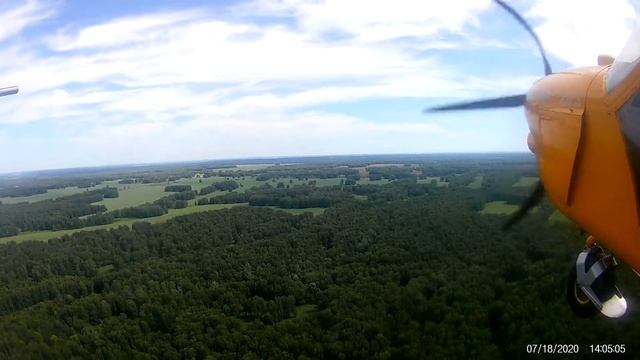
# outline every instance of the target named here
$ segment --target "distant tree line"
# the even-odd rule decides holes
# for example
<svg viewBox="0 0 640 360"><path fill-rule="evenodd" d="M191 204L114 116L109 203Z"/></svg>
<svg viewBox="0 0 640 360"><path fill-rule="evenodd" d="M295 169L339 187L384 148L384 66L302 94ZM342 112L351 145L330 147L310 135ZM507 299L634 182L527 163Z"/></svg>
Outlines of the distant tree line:
<svg viewBox="0 0 640 360"><path fill-rule="evenodd" d="M299 185L288 188L280 187L272 187L269 183L260 187L249 189L242 193L230 193L209 198L204 198L198 199L197 205L235 203L247 203L252 206L274 206L284 208L308 208L315 207L326 208L346 199L351 198L350 194L343 191L338 186L326 187L317 187L306 185Z"/></svg>
<svg viewBox="0 0 640 360"><path fill-rule="evenodd" d="M165 192L178 192L191 191L192 189L191 185L166 185L164 189Z"/></svg>
<svg viewBox="0 0 640 360"><path fill-rule="evenodd" d="M232 191L238 188L239 184L235 181L231 180L224 180L226 181L216 182L211 185L203 187L199 192L199 195L206 195L213 192L218 191Z"/></svg>
<svg viewBox="0 0 640 360"><path fill-rule="evenodd" d="M18 197L29 196L46 193L49 190L70 187L87 188L99 185L102 183L103 179L99 178L70 178L68 179L33 179L26 183L24 181L16 180L0 180L0 197Z"/></svg>
<svg viewBox="0 0 640 360"><path fill-rule="evenodd" d="M300 180L307 180L310 178L318 178L322 179L331 178L337 178L342 176L357 175L358 171L352 168L345 166L337 166L332 164L330 165L318 165L314 166L304 165L284 165L272 166L264 169L250 170L220 171L217 175L227 177L256 176L256 180L261 181L265 181L282 178L294 178Z"/></svg>
<svg viewBox="0 0 640 360"><path fill-rule="evenodd" d="M417 176L413 172L413 168L409 167L399 166L391 166L377 167L368 167L369 176L370 180L379 180L385 178L389 180L402 179L410 178L414 178Z"/></svg>
<svg viewBox="0 0 640 360"><path fill-rule="evenodd" d="M202 198L198 199L197 203L198 205L217 204L225 204L244 203L249 201L250 194L246 192L242 193L236 192L233 192L208 198Z"/></svg>
<svg viewBox="0 0 640 360"><path fill-rule="evenodd" d="M145 204L140 206L130 207L115 210L108 213L113 218L146 218L158 216L163 215L167 213L167 209L161 206L153 204Z"/></svg>

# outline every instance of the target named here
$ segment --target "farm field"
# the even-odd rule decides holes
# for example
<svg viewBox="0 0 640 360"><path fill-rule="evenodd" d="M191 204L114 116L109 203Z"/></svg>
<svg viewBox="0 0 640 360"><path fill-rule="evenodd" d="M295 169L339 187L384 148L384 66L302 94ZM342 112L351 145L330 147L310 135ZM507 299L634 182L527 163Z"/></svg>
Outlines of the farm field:
<svg viewBox="0 0 640 360"><path fill-rule="evenodd" d="M164 192L164 187L168 184L164 183L140 184L141 183L123 185L116 182L106 182L108 185L118 187L119 196L116 198L112 198L104 199L96 203L98 205L105 205L109 211L135 206L154 201L169 194Z"/></svg>
<svg viewBox="0 0 640 360"><path fill-rule="evenodd" d="M166 186L174 184L191 185L192 189L198 191L206 186L232 178L216 176L205 178L196 177L188 178L182 178L171 182L149 183L119 184L117 180L106 181L90 190L108 186L117 188L119 193L118 198L107 198L94 204L103 205L110 211L137 206L155 201L172 193L163 191ZM133 218L119 219L110 224L85 227L77 229L72 229L53 231L27 231L14 236L0 238L0 243L14 241L19 242L27 240L45 240L81 231L87 231L114 228L123 225L128 226L138 221L145 221L153 223L163 222L174 217L197 212L226 208L244 204L211 204L200 206L195 205L198 199L212 197L224 194L228 191L216 191L205 195L197 196L195 200L190 201L188 207L180 209L168 209L168 213L164 215L142 219ZM239 192L268 183L274 186L279 182L293 186L305 184L315 179L317 187L339 185L342 178L321 179L311 178L305 181L287 177L274 180L259 181L253 176L232 179L239 183L240 187L234 191ZM60 189L52 189L46 193L28 197L8 198L16 203L31 200L32 202L61 197L82 192L87 190L74 187ZM324 213L324 209L318 208L310 208L306 209L280 209L293 214L301 214L305 212L311 212L315 215ZM369 183L386 183L386 180Z"/></svg>
<svg viewBox="0 0 640 360"><path fill-rule="evenodd" d="M448 187L448 182L439 180L442 178L438 177L427 177L423 179L419 179L417 182L420 184L430 184L431 182L435 180L437 184L438 187Z"/></svg>
<svg viewBox="0 0 640 360"><path fill-rule="evenodd" d="M121 226L130 226L136 222L160 223L176 217L204 211L217 210L239 206L246 206L246 203L240 203L238 204L213 204L198 206L190 206L186 208L178 209L168 209L168 213L160 216L141 219L119 219L110 224L93 226L77 229L73 229L54 231L47 231L25 232L15 236L0 238L0 243L7 243L12 241L19 242L30 240L35 240L42 241L71 234L82 231L89 231L114 228Z"/></svg>
<svg viewBox="0 0 640 360"><path fill-rule="evenodd" d="M402 167L406 165L402 163L374 163L376 164L371 164L367 166L367 168L384 167Z"/></svg>
<svg viewBox="0 0 640 360"><path fill-rule="evenodd" d="M247 186L244 184L251 184L254 177L246 177L245 180L238 179L234 179L220 176L212 176L214 177L202 178L196 177L186 178L182 178L162 185L173 185L177 184L184 185L191 185L192 189L198 191L204 187L220 182L230 179L235 181L244 186Z"/></svg>
<svg viewBox="0 0 640 360"><path fill-rule="evenodd" d="M243 193L247 190L255 187L259 187L267 183L275 187L281 181L286 187L287 185L294 186L307 184L310 181L315 180L318 187L338 185L342 179L338 178L321 179L313 178L309 178L309 180L298 180L297 178L285 177L281 178L262 181L257 180L255 176L246 176L242 178L229 178L232 180L237 182L240 187L232 191ZM197 179L181 179L174 183L193 185L192 186L193 190L198 190L205 186L228 179L224 177L212 177L210 178L202 179L203 183L199 184ZM217 191L204 195L198 195L196 199L213 197L227 193L227 191Z"/></svg>
<svg viewBox="0 0 640 360"><path fill-rule="evenodd" d="M311 180L315 180L316 182L316 186L321 186L319 187L326 186L340 185L341 180L344 180L341 178L334 178L320 179L316 179L309 179Z"/></svg>
<svg viewBox="0 0 640 360"><path fill-rule="evenodd" d="M530 187L534 185L538 182L539 178L537 177L521 177L517 182L512 185L514 187Z"/></svg>
<svg viewBox="0 0 640 360"><path fill-rule="evenodd" d="M480 212L481 214L504 215L509 215L517 211L518 207L517 205L512 205L508 204L504 201L493 201L485 204L484 208Z"/></svg>
<svg viewBox="0 0 640 360"><path fill-rule="evenodd" d="M246 164L238 165L237 164L235 168L232 169L243 170L258 170L267 168L276 165L273 163L270 163L266 164Z"/></svg>
<svg viewBox="0 0 640 360"><path fill-rule="evenodd" d="M165 186L175 184L191 185L193 190L197 191L209 185L227 180L226 177L215 176L206 178L182 178L175 181L158 183L148 183L120 184L116 181L106 181L94 187L86 188L70 187L59 189L50 189L46 193L21 197L4 197L0 199L3 204L13 204L23 202L31 203L50 199L54 199L83 192L89 190L93 190L109 186L118 188L119 198L105 199L95 204L100 205L105 205L109 211L140 205L148 202L152 202L170 194L164 191ZM257 187L267 183L274 185L280 182L293 186L305 184L314 179L317 186L326 186L339 185L341 179L337 178L321 179L311 178L307 181L294 178L281 178L274 181L259 181L253 176L247 176L243 178L232 179L239 183L240 187L234 191L243 192L253 187ZM389 181L385 179L372 182L367 179L361 179L358 183L368 183L383 184ZM197 198L217 196L227 192L217 191Z"/></svg>
<svg viewBox="0 0 640 360"><path fill-rule="evenodd" d="M362 178L360 178L357 182L357 184L365 185L367 184L378 185L382 185L386 184L390 182L389 180L385 178L377 180L370 180L370 178L366 177Z"/></svg>
<svg viewBox="0 0 640 360"><path fill-rule="evenodd" d="M0 202L4 204L14 204L22 202L28 202L30 203L67 196L83 192L89 190L93 190L107 186L105 184L101 184L94 187L87 188L69 187L57 189L50 189L45 193L28 196L14 197L1 197Z"/></svg>
<svg viewBox="0 0 640 360"><path fill-rule="evenodd" d="M484 176L483 175L479 175L475 177L474 181L469 184L468 187L472 189L480 189L482 186L482 182L484 178Z"/></svg>

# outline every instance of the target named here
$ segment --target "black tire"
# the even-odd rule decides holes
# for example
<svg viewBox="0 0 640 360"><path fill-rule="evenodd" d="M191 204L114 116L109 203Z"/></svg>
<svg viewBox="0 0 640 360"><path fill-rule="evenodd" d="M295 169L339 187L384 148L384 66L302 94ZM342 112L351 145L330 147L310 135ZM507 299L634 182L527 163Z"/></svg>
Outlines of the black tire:
<svg viewBox="0 0 640 360"><path fill-rule="evenodd" d="M587 297L577 284L577 274L574 262L569 273L567 285L566 299L571 309L575 315L581 318L590 318L594 316L598 313L598 309L596 307Z"/></svg>

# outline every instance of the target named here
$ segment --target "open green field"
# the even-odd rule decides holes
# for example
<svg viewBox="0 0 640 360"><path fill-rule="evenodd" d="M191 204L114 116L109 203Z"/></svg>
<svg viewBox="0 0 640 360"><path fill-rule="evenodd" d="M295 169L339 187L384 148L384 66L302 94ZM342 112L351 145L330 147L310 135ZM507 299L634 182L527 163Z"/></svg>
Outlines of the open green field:
<svg viewBox="0 0 640 360"><path fill-rule="evenodd" d="M512 185L514 187L531 187L533 186L538 182L539 178L537 177L521 177L517 182Z"/></svg>
<svg viewBox="0 0 640 360"><path fill-rule="evenodd" d="M474 181L469 184L468 187L472 189L478 189L482 188L482 182L484 177L483 175L479 175L474 178Z"/></svg>
<svg viewBox="0 0 640 360"><path fill-rule="evenodd" d="M177 184L191 185L194 190L198 191L204 187L228 179L222 176L204 178L196 177L180 179L170 182L144 184L140 183L128 184L119 184L117 180L107 181L89 190L109 186L118 188L119 198L104 199L94 204L106 206L109 211L136 206L155 201L172 193L163 191L166 185ZM197 196L195 200L190 201L191 206L181 209L169 209L167 214L157 217L142 219L119 219L110 224L75 229L52 231L25 232L15 236L0 238L0 243L14 241L18 242L26 240L45 240L80 231L87 231L112 228L124 225L128 226L138 221L145 221L153 223L162 222L174 217L202 211L221 209L244 204L212 204L201 206L194 206L197 199L205 197L212 197L225 194L227 191L217 191L203 196ZM233 191L243 192L248 189L268 183L274 186L280 182L292 186L306 184L311 180L315 180L317 186L331 186L340 184L341 178L298 180L294 178L283 178L265 181L258 181L254 176L247 176L242 179L234 179L242 186ZM6 204L27 201L32 202L61 197L87 191L76 187L71 187L62 189L51 189L47 193L26 197L19 197L2 199ZM315 215L324 213L324 208L309 208L307 209L280 209L293 214L301 214L305 212L311 212ZM385 179L371 183L382 184L389 181Z"/></svg>
<svg viewBox="0 0 640 360"><path fill-rule="evenodd" d="M402 163L374 163L376 164L371 164L367 166L367 168L372 167L401 167L405 165Z"/></svg>
<svg viewBox="0 0 640 360"><path fill-rule="evenodd" d="M344 180L341 178L336 178L318 179L314 178L309 180L315 180L316 182L316 186L321 186L319 187L325 186L329 186L340 185L341 180Z"/></svg>
<svg viewBox="0 0 640 360"><path fill-rule="evenodd" d="M258 187L262 185L268 181L259 181L253 176L245 176L244 179L240 178L241 179L234 179L240 186L241 187L233 191L242 192L243 192L254 187Z"/></svg>
<svg viewBox="0 0 640 360"><path fill-rule="evenodd" d="M306 305L301 305L296 307L295 313L295 317L298 318L302 317L317 310L318 305L312 304L304 304Z"/></svg>
<svg viewBox="0 0 640 360"><path fill-rule="evenodd" d="M276 165L272 163L268 163L270 164L252 164L236 165L236 167L232 169L228 169L231 170L235 169L238 170L244 170L248 171L253 170L258 170L267 168Z"/></svg>
<svg viewBox="0 0 640 360"><path fill-rule="evenodd" d="M570 223L573 221L567 217L558 210L555 210L549 217L549 219L548 219L550 223Z"/></svg>
<svg viewBox="0 0 640 360"><path fill-rule="evenodd" d="M513 213L518 210L518 205L512 205L508 204L504 201L492 201L494 202L489 202L485 204L484 208L480 212L481 214L504 215L509 215Z"/></svg>
<svg viewBox="0 0 640 360"><path fill-rule="evenodd" d="M169 194L164 192L164 187L168 184L164 183L140 184L142 183L130 184L119 184L115 181L106 181L99 185L94 187L86 188L70 187L59 189L51 189L46 193L22 197L10 197L0 198L3 204L13 204L26 201L30 203L63 197L84 192L88 190L93 190L109 186L118 188L119 194L119 198L105 199L95 204L105 205L108 210L113 210L127 207L140 205L144 203L154 201Z"/></svg>
<svg viewBox="0 0 640 360"><path fill-rule="evenodd" d="M152 202L160 198L169 194L164 192L165 183L139 184L141 183L123 185L116 182L110 184L110 186L115 186L118 188L119 196L115 198L104 199L94 204L101 205L105 205L109 211L140 205L148 202Z"/></svg>
<svg viewBox="0 0 640 360"><path fill-rule="evenodd" d="M245 177L245 180L236 180L244 186L238 190L244 190L263 185L264 183L268 183L275 187L280 181L286 185L294 186L307 184L311 181L315 181L317 187L340 185L342 178L328 178L324 179L316 178L308 178L308 180L299 180L295 178L287 177L280 178L273 180L273 179L266 181L259 181L254 178L256 177Z"/></svg>
<svg viewBox="0 0 640 360"><path fill-rule="evenodd" d="M425 177L427 178L417 180L417 183L422 184L430 184L431 182L435 180L438 187L448 187L449 183L445 181L441 181L440 178L441 177Z"/></svg>
<svg viewBox="0 0 640 360"><path fill-rule="evenodd" d="M210 210L218 210L238 206L247 206L246 202L238 204L213 204L198 206L191 206L181 209L169 209L167 214L151 218L139 219L119 219L110 224L86 227L78 229L74 229L54 231L25 232L15 236L0 238L0 243L5 243L13 241L18 242L29 240L37 240L42 241L81 231L89 231L114 228L121 226L130 226L136 222L141 222L158 223L166 221L175 217Z"/></svg>
<svg viewBox="0 0 640 360"><path fill-rule="evenodd" d="M248 164L234 165L234 167L226 167L214 168L211 170L218 171L240 171L240 170L244 171L259 170L271 167L277 164L273 163L267 163L265 164ZM283 164L281 165L285 165L287 164Z"/></svg>
<svg viewBox="0 0 640 360"><path fill-rule="evenodd" d="M267 183L275 187L280 181L286 186L295 186L307 184L309 181L316 180L316 186L331 186L340 184L341 178L331 178L327 179L309 178L309 180L299 180L295 178L286 177L273 180L259 181L253 176L245 176L244 179L240 178L231 179L239 183L240 187L233 191L242 193L254 187L259 187ZM198 190L205 186L218 182L226 180L224 177L212 177L210 178L202 179L204 183L200 184L197 179L181 179L174 183L193 185L192 186L193 190ZM220 195L226 194L228 191L217 191L201 196L197 196L196 200L202 198L208 198Z"/></svg>
<svg viewBox="0 0 640 360"><path fill-rule="evenodd" d="M143 204L147 202L152 202L170 194L164 192L164 186L171 184L184 184L191 185L194 190L199 190L204 187L227 179L223 177L198 178L194 177L192 178L184 178L171 182L167 182L144 184L140 183L130 184L118 184L118 180L106 181L97 186L88 188L69 187L60 189L52 189L45 193L30 196L18 197L6 197L0 198L3 204L13 204L23 202L35 202L62 197L109 186L118 188L119 194L118 198L110 199L106 199L97 203L99 205L105 205L109 211ZM246 177L245 180L236 180L240 183L249 188L265 183L256 181L254 177Z"/></svg>
<svg viewBox="0 0 640 360"><path fill-rule="evenodd" d="M261 184L262 182L255 181L255 177L245 177L245 180L229 178L220 176L211 176L213 177L203 178L194 177L188 178L183 178L162 185L180 184L183 185L191 185L192 189L198 191L204 187L220 182L224 181L228 179L233 180L244 186L251 185L248 187L257 186L253 183L257 183Z"/></svg>
<svg viewBox="0 0 640 360"><path fill-rule="evenodd" d="M382 185L386 184L390 182L391 181L385 178L384 178L377 180L369 180L371 179L367 177L365 178L360 178L357 182L357 184L366 185L366 184L377 185Z"/></svg>
<svg viewBox="0 0 640 360"><path fill-rule="evenodd" d="M95 204L100 205L105 205L109 211L141 205L145 203L152 202L170 194L164 191L165 186L175 184L191 185L193 190L197 191L209 185L227 180L226 177L215 176L206 178L195 177L178 179L177 181L145 184L140 183L128 184L119 184L117 180L106 181L96 187L84 188L71 187L60 189L51 189L46 193L21 197L5 197L0 199L5 204L13 204L21 202L35 202L62 197L109 186L118 188L119 198L105 199ZM300 180L293 178L280 178L275 180L259 181L253 176L247 176L242 179L233 179L242 186L234 191L240 192L269 183L274 186L279 182L292 186L307 184L311 180L315 180L317 186L331 186L340 184L341 178L333 178L325 179L309 178L309 180ZM372 182L364 179L359 183L385 184L389 181L385 179ZM227 192L219 191L201 197L211 197L224 194ZM265 167L271 165L266 163Z"/></svg>
<svg viewBox="0 0 640 360"><path fill-rule="evenodd" d="M83 192L89 190L93 190L107 186L103 183L95 187L86 188L70 187L58 189L49 189L46 193L33 195L29 196L15 197L4 197L0 198L0 201L4 204L14 204L22 202L28 202L30 203L67 196Z"/></svg>

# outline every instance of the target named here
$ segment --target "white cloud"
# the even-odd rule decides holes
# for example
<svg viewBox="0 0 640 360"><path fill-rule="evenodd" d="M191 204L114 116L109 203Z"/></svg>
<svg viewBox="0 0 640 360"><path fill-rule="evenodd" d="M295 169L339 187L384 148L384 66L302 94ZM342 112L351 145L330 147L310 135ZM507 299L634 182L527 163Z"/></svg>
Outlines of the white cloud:
<svg viewBox="0 0 640 360"><path fill-rule="evenodd" d="M547 51L575 66L591 66L597 64L597 56L601 54L616 56L622 49L633 28L636 15L633 2L625 0L610 0L605 2L593 0L567 0L563 1L545 0L537 0L525 15L541 21L535 29Z"/></svg>
<svg viewBox="0 0 640 360"><path fill-rule="evenodd" d="M295 17L299 25L306 31L318 34L334 31L340 31L351 35L363 42L380 41L398 38L415 36L422 37L436 34L443 31L461 31L464 25L470 23L477 23L477 14L491 5L490 0L462 0L447 2L412 0L387 1L381 0L356 0L350 1L332 0L320 1L298 0L257 0L239 7L239 11L251 14L257 13L264 15L286 14Z"/></svg>
<svg viewBox="0 0 640 360"><path fill-rule="evenodd" d="M205 17L206 12L193 10L139 16L122 18L102 24L89 26L75 33L70 34L68 30L59 30L56 35L46 39L47 44L53 49L59 51L64 51L87 48L106 47L129 44L135 42L156 40L168 34L167 29Z"/></svg>
<svg viewBox="0 0 640 360"><path fill-rule="evenodd" d="M36 0L27 0L26 2L22 2L20 5L6 9L0 15L0 24L3 24L0 28L0 42L20 33L28 27L45 19L52 17L55 13L51 1L48 5L44 2Z"/></svg>
<svg viewBox="0 0 640 360"><path fill-rule="evenodd" d="M364 46L332 45L319 45L308 42L304 35L274 27L260 29L262 37L239 42L232 39L233 35L241 34L254 28L250 26L230 24L218 21L204 21L177 27L168 27L156 30L168 33L166 38L141 44L134 41L122 49L98 51L90 54L45 57L8 70L0 74L3 79L18 82L29 92L66 86L73 83L89 84L107 81L129 87L139 87L183 83L237 83L261 81L297 81L337 79L399 74L429 69L432 62L412 59L409 55L396 51ZM150 30L148 36L154 37L154 31Z"/></svg>
<svg viewBox="0 0 640 360"><path fill-rule="evenodd" d="M345 42L318 42L315 31L329 14L329 10L303 5L308 14L302 18L311 30L292 29L282 25L258 25L205 18L206 12L202 10L170 12L117 19L73 31L66 29L44 40L54 54L31 58L0 71L0 78L9 83L21 84L20 98L0 103L0 123L24 123L73 117L76 124L83 116L89 123L121 117L170 121L172 116L225 116L288 109L373 98L448 96L461 97L505 91L505 84L526 84L530 79L484 79L463 77L456 71L430 58L416 56L416 51L392 44L370 44L362 39ZM430 34L439 29L456 30L465 21L475 17L470 9L487 6L470 2L462 9L411 11L405 9L395 14L387 25L406 23L392 31L396 36ZM367 32L366 28L376 24L384 13L393 9L381 3L360 20L342 16L336 21L351 31ZM443 18L422 33L413 31L415 26L425 26L438 17ZM356 17L355 7L342 9ZM448 18L454 12L459 14L457 19ZM114 90L113 85L123 87Z"/></svg>
<svg viewBox="0 0 640 360"><path fill-rule="evenodd" d="M79 28L51 29L49 36L0 49L0 57L10 59L0 64L0 79L8 85L20 84L20 95L0 101L0 124L54 127L61 141L92 153L91 163L136 162L259 155L445 151L475 151L492 144L478 140L478 133L453 132L450 125L419 124L403 119L388 119L388 124L321 110L325 104L376 99L448 97L462 99L524 92L538 74L514 76L477 73L450 65L443 56L436 59L437 49L477 48L513 48L511 33L488 39L478 33L487 14L503 16L506 24L514 21L488 0L432 1L283 1L259 0L235 7L232 17L199 9L126 16ZM604 6L590 2L570 3L543 0L518 4L534 24L550 54L576 65L594 64L598 53L619 51L627 36L630 22L629 7L623 0L613 0ZM53 9L35 1L28 1L1 16L16 25L10 30L0 30L0 41L54 14Z"/></svg>

